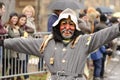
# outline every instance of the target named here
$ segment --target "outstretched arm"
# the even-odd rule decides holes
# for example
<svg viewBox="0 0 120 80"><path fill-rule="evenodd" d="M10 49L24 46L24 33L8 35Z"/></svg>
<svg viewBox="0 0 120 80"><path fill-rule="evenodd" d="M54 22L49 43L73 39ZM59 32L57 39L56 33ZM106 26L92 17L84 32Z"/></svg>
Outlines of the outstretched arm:
<svg viewBox="0 0 120 80"><path fill-rule="evenodd" d="M23 53L30 54L38 56L40 56L40 52L39 49L40 51L40 46L42 42L42 39L40 38L35 39L37 38L14 38L12 39L5 39L4 42L4 47L10 49Z"/></svg>
<svg viewBox="0 0 120 80"><path fill-rule="evenodd" d="M106 28L97 32L92 35L91 36L91 40L89 46L89 52L90 52L96 49L104 44L105 44L111 41L117 37L120 36L120 25L116 24L118 25L111 26L113 27Z"/></svg>

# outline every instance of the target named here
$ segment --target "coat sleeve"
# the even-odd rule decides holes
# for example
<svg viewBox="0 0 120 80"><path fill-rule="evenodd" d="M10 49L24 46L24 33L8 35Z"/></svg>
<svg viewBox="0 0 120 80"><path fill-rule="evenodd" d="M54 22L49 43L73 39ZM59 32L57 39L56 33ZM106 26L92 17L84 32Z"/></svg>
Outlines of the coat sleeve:
<svg viewBox="0 0 120 80"><path fill-rule="evenodd" d="M98 48L104 44L105 44L111 41L117 37L120 36L119 25L118 24L113 26L112 26L99 31L91 35L91 40L89 45L89 49L88 52L91 52Z"/></svg>
<svg viewBox="0 0 120 80"><path fill-rule="evenodd" d="M8 34L10 38L14 38L15 36L15 35L12 28L9 26L8 29Z"/></svg>
<svg viewBox="0 0 120 80"><path fill-rule="evenodd" d="M12 39L5 39L4 42L4 46L5 48L14 50L21 53L29 54L33 55L41 57L39 56L41 56L40 51L40 46L42 42L42 39L40 38L14 38Z"/></svg>

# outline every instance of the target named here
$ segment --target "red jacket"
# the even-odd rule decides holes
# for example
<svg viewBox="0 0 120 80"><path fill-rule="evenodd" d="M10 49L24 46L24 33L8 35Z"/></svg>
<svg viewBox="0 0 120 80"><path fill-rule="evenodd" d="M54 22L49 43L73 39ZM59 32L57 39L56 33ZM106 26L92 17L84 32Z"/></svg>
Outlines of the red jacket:
<svg viewBox="0 0 120 80"><path fill-rule="evenodd" d="M5 34L8 32L3 28L1 21L2 22L0 18L0 35Z"/></svg>

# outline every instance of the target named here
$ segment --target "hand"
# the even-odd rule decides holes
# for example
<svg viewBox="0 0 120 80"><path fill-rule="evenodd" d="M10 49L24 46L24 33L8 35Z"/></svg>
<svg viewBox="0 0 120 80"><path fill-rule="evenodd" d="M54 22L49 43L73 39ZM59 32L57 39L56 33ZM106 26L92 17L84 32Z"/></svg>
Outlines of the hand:
<svg viewBox="0 0 120 80"><path fill-rule="evenodd" d="M24 37L27 38L28 37L28 33L26 32L24 32Z"/></svg>

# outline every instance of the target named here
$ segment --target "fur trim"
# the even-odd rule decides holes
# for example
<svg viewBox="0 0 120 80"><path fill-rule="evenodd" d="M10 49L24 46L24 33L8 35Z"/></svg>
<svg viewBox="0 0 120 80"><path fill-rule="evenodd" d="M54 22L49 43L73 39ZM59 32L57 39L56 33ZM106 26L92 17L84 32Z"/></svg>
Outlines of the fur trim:
<svg viewBox="0 0 120 80"><path fill-rule="evenodd" d="M53 37L52 33L51 35L47 35L45 36L43 41L40 47L40 53L43 53L48 43ZM74 48L77 43L82 35L78 36L75 40L72 41L71 48Z"/></svg>
<svg viewBox="0 0 120 80"><path fill-rule="evenodd" d="M82 35L79 36L74 40L72 42L71 48L74 48L78 41Z"/></svg>
<svg viewBox="0 0 120 80"><path fill-rule="evenodd" d="M45 49L45 48L47 45L50 39L51 40L53 37L53 35L52 34L44 36L43 42L42 43L40 47L40 53L43 53Z"/></svg>

